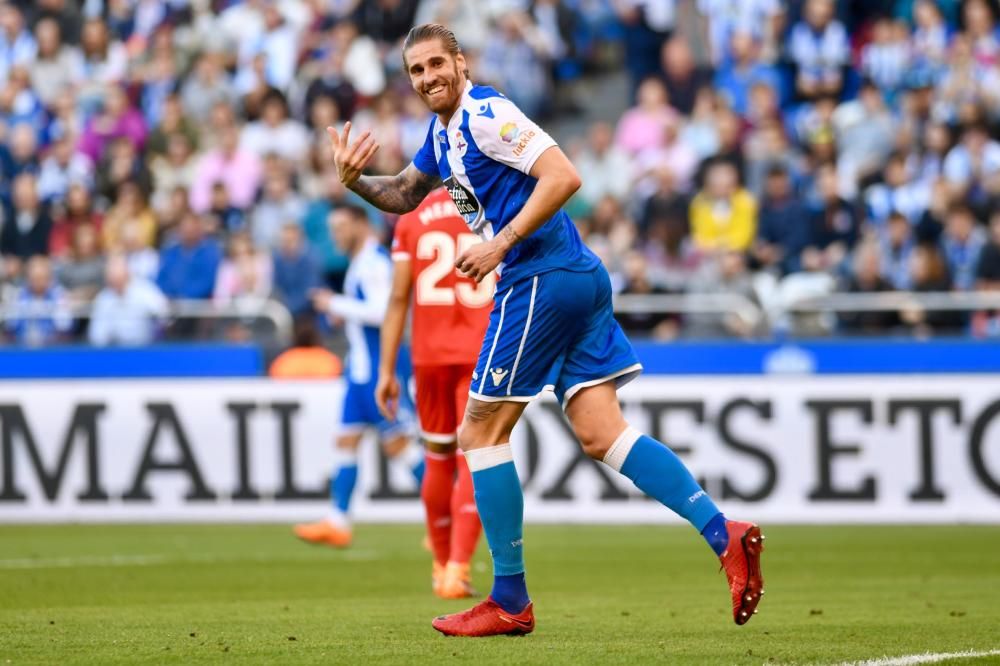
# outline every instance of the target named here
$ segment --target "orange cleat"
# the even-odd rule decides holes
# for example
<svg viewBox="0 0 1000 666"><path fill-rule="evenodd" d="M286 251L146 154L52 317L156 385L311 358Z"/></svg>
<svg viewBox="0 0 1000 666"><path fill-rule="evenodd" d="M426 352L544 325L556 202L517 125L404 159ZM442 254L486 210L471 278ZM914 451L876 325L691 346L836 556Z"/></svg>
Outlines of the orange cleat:
<svg viewBox="0 0 1000 666"><path fill-rule="evenodd" d="M720 557L721 564L726 573L732 598L733 616L737 625L743 625L757 612L756 608L764 592L762 575L760 567L760 556L765 538L757 525L747 522L727 521L726 526L730 544Z"/></svg>
<svg viewBox="0 0 1000 666"><path fill-rule="evenodd" d="M443 574L439 588L436 592L437 596L446 599L460 599L478 597L477 593L471 584L470 566L468 563L448 562Z"/></svg>
<svg viewBox="0 0 1000 666"><path fill-rule="evenodd" d="M436 617L431 625L441 633L448 636L483 637L501 635L524 635L532 632L535 626L535 620L533 612L533 604L529 602L519 614L506 613L491 597L465 612Z"/></svg>
<svg viewBox="0 0 1000 666"><path fill-rule="evenodd" d="M322 520L317 522L298 524L293 529L296 536L301 539L311 543L339 548L345 548L351 545L352 533L349 527L336 526L330 520Z"/></svg>
<svg viewBox="0 0 1000 666"><path fill-rule="evenodd" d="M441 588L445 577L446 569L445 565L440 564L436 561L433 562L432 577L432 590L435 595L441 597Z"/></svg>

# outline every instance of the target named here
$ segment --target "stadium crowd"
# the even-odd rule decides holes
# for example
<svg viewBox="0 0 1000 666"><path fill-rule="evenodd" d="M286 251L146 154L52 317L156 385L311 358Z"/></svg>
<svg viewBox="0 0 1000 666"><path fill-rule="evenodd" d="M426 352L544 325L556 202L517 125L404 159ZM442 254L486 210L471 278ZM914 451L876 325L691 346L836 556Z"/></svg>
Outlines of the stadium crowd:
<svg viewBox="0 0 1000 666"><path fill-rule="evenodd" d="M414 23L437 21L451 25L463 43L475 81L495 86L561 136L584 181L570 211L586 240L606 262L618 291L627 294L729 294L743 297L771 314L799 297L836 292L1000 290L1000 147L995 129L1000 116L1000 8L995 0L349 0L0 0L0 302L7 339L30 346L80 338L95 344L142 344L158 338L209 335L202 325L168 318L170 301L201 299L243 312L222 333L233 340L252 334L248 320L265 299L276 298L295 316L310 315L309 291L320 285L341 286L347 262L326 231L329 211L356 196L340 187L324 128L348 120L379 137L374 171L396 174L424 142L429 114L410 89L400 56L401 41ZM910 307L897 311L846 313L810 332L1000 335L1000 315L945 313ZM665 340L680 335L755 336L768 330L723 312L694 314L622 314L627 330ZM587 94L622 70L627 73L626 100ZM387 238L395 219L368 207L372 220ZM612 109L617 121L573 122ZM79 317L79 305L90 303L91 317Z"/></svg>

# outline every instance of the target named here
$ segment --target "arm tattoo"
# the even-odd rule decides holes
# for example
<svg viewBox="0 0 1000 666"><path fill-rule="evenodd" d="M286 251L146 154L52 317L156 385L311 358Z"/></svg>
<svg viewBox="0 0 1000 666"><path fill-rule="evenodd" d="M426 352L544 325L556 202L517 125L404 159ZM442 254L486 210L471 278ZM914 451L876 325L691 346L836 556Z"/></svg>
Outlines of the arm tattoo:
<svg viewBox="0 0 1000 666"><path fill-rule="evenodd" d="M442 183L441 178L425 174L411 164L396 176L362 176L350 186L350 189L383 211L400 214L413 210L431 190Z"/></svg>
<svg viewBox="0 0 1000 666"><path fill-rule="evenodd" d="M512 248L522 241L524 238L514 229L512 224L509 224L500 231L500 236L507 245Z"/></svg>

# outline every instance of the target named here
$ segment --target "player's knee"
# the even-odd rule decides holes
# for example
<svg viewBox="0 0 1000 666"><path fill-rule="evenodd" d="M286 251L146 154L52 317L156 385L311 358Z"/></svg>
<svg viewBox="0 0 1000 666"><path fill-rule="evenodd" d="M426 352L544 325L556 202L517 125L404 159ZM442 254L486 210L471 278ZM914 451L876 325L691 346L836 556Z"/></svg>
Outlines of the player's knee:
<svg viewBox="0 0 1000 666"><path fill-rule="evenodd" d="M336 450L347 452L352 452L358 449L361 439L361 435L353 433L352 434L340 435L335 441L334 446Z"/></svg>
<svg viewBox="0 0 1000 666"><path fill-rule="evenodd" d="M571 422L574 432L584 451L589 457L602 461L618 436L627 425L623 420L617 419L577 418Z"/></svg>
<svg viewBox="0 0 1000 666"><path fill-rule="evenodd" d="M606 437L603 432L602 428L586 426L574 426L574 431L579 442L584 452L591 458L598 460L602 460L605 456L611 445L613 440Z"/></svg>
<svg viewBox="0 0 1000 666"><path fill-rule="evenodd" d="M458 429L457 438L457 443L459 448L464 451L485 447L490 445L488 438L484 435L483 430L478 423L463 422L462 426Z"/></svg>
<svg viewBox="0 0 1000 666"><path fill-rule="evenodd" d="M583 447L585 454L592 459L600 461L604 459L610 447L607 443L592 443Z"/></svg>
<svg viewBox="0 0 1000 666"><path fill-rule="evenodd" d="M406 447L409 443L409 438L405 436L397 436L384 440L382 444L383 450L388 458L394 458L400 454Z"/></svg>
<svg viewBox="0 0 1000 666"><path fill-rule="evenodd" d="M470 400L467 406L462 423L458 430L457 437L459 447L464 451L492 445L498 442L490 440L498 436L492 432L496 425L493 418L497 410L498 403Z"/></svg>
<svg viewBox="0 0 1000 666"><path fill-rule="evenodd" d="M458 446L464 451L491 446L509 441L511 428L495 420L478 421L474 419L469 419L468 414L458 432Z"/></svg>
<svg viewBox="0 0 1000 666"><path fill-rule="evenodd" d="M567 405L565 413L582 448L589 457L599 460L603 459L617 437L628 426L621 413L614 382L606 382L595 386L582 389L574 395Z"/></svg>

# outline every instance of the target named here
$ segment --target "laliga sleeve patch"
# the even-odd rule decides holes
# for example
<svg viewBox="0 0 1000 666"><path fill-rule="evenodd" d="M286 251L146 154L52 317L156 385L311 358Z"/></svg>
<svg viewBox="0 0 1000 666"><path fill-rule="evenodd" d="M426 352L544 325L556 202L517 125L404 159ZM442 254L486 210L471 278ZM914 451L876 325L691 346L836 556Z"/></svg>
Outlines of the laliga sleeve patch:
<svg viewBox="0 0 1000 666"><path fill-rule="evenodd" d="M479 150L487 157L525 173L529 172L535 160L546 149L557 144L550 136L516 107L512 102L503 98L492 98L490 102L490 116L483 113L474 114L470 119L469 130Z"/></svg>
<svg viewBox="0 0 1000 666"><path fill-rule="evenodd" d="M513 122L507 122L500 128L500 138L503 143L511 147L511 153L516 157L521 157L525 152L529 144L538 134L536 130L531 128L521 129Z"/></svg>

